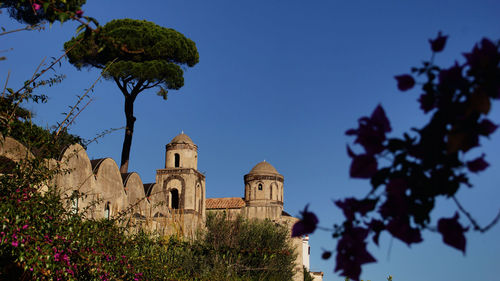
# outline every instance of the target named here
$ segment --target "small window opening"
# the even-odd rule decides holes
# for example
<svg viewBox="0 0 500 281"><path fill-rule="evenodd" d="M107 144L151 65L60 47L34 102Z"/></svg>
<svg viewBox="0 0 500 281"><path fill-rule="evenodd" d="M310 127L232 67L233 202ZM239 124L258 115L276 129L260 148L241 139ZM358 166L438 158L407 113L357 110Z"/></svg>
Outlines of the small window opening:
<svg viewBox="0 0 500 281"><path fill-rule="evenodd" d="M177 153L176 152L174 156L175 158L175 165L176 169L178 167L180 167L180 155Z"/></svg>
<svg viewBox="0 0 500 281"><path fill-rule="evenodd" d="M110 219L110 202L108 202L110 201L106 202L105 207L105 217L106 219Z"/></svg>
<svg viewBox="0 0 500 281"><path fill-rule="evenodd" d="M258 190L263 190L262 184L259 184L258 186Z"/></svg>
<svg viewBox="0 0 500 281"><path fill-rule="evenodd" d="M78 209L80 207L78 206L79 202L79 196L78 191L74 191L71 197L71 209L74 214L78 213Z"/></svg>
<svg viewBox="0 0 500 281"><path fill-rule="evenodd" d="M179 209L179 194L177 189L173 189L170 191L171 201L171 208L174 209Z"/></svg>

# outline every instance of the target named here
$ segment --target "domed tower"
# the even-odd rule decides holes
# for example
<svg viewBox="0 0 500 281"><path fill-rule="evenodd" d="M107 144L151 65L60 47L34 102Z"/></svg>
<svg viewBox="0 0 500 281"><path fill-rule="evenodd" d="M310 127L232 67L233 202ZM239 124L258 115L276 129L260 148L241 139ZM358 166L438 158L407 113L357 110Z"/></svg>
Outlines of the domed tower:
<svg viewBox="0 0 500 281"><path fill-rule="evenodd" d="M248 174L244 176L245 188L245 198L246 206L245 211L248 218L256 218L263 219L267 218L272 220L280 218L283 210L283 190L284 178L272 165L265 161L263 161L254 166L252 170Z"/></svg>
<svg viewBox="0 0 500 281"><path fill-rule="evenodd" d="M197 169L197 151L198 147L193 142L190 137L183 133L181 133L172 139L170 143L166 145L166 153L165 168L188 168Z"/></svg>
<svg viewBox="0 0 500 281"><path fill-rule="evenodd" d="M165 169L157 170L156 183L161 186L162 192L170 214L164 214L162 215L175 217L176 221L181 222L184 234L188 236L192 235L203 221L205 216L205 176L197 170L197 159L198 155L197 151L198 147L193 142L190 137L182 133L172 139L172 141L166 145L166 152Z"/></svg>

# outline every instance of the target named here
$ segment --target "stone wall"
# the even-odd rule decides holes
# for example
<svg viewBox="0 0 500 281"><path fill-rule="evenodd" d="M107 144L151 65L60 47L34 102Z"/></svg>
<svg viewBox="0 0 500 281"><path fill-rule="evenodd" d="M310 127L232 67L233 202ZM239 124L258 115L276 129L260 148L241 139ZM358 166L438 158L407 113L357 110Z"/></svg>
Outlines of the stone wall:
<svg viewBox="0 0 500 281"><path fill-rule="evenodd" d="M138 174L134 172L121 175L117 164L112 158L106 158L90 160L86 151L80 144L74 144L65 149L62 153L60 159L52 159L48 162L51 167L59 166L60 172L49 186L53 186L57 188L67 208L82 213L88 218L98 219L105 218L125 218L121 221L130 225L133 232L139 226L151 231L156 231L162 234L175 234L182 231L182 214L175 217L162 202L164 195L157 184L144 184ZM32 158L33 154L23 145L13 138L7 137L0 137L0 156L16 162L27 158ZM145 195L148 189L153 194L150 198ZM48 186L43 187L45 191Z"/></svg>

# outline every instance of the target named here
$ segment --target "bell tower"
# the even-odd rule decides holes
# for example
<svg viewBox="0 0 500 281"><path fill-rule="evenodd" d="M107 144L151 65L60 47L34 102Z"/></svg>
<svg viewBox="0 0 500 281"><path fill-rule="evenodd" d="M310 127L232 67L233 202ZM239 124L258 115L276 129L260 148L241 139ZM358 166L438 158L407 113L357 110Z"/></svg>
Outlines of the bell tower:
<svg viewBox="0 0 500 281"><path fill-rule="evenodd" d="M165 168L157 170L156 181L161 187L165 203L169 211L167 215L179 223L185 236L189 236L193 235L199 225L204 221L205 215L205 176L197 170L198 147L193 142L190 137L182 133L172 139L166 146L166 151Z"/></svg>
<svg viewBox="0 0 500 281"><path fill-rule="evenodd" d="M198 155L197 151L198 147L192 141L188 135L181 133L173 139L170 143L166 145L165 169L178 168L189 168L197 170L197 159Z"/></svg>

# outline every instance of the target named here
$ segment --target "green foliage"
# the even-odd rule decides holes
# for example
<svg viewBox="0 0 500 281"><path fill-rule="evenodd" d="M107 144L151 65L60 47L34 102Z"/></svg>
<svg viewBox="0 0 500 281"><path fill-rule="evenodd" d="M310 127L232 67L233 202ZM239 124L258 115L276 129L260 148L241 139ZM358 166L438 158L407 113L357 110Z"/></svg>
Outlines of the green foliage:
<svg viewBox="0 0 500 281"><path fill-rule="evenodd" d="M78 16L77 11L81 11L81 6L85 4L87 0L3 0L0 4L0 8L4 8L8 9L10 17L22 23L25 23L30 25L34 25L44 21L52 23L55 21L63 22L72 17Z"/></svg>
<svg viewBox="0 0 500 281"><path fill-rule="evenodd" d="M11 98L0 98L0 133L4 136L10 136L17 140L26 146L37 156L44 158L51 158L58 159L63 150L70 145L78 143L84 146L84 142L80 137L70 134L65 130L63 130L56 135L56 133L42 128L31 122L31 113L27 110L16 105ZM9 118L11 116L14 118Z"/></svg>
<svg viewBox="0 0 500 281"><path fill-rule="evenodd" d="M314 279L314 278L310 273L304 265L303 267L303 278L304 276L303 280L306 281L313 281Z"/></svg>
<svg viewBox="0 0 500 281"><path fill-rule="evenodd" d="M175 30L159 26L151 22L131 19L112 20L92 33L82 33L64 44L64 48L68 51L69 62L79 69L83 67L94 67L103 69L109 66L105 71L104 76L108 79L115 79L127 83L134 82L149 85L146 87L162 86L167 89L179 89L184 83L182 65L193 66L199 61L199 55L194 42Z"/></svg>
<svg viewBox="0 0 500 281"><path fill-rule="evenodd" d="M114 225L112 221L85 221L77 214L73 214L65 209L62 203L60 194L53 188L44 193L40 192L40 188L52 178L56 172L45 167L41 161L35 160L19 164L10 174L0 176L0 198L2 202L0 206L0 223L1 227L0 238L0 280L95 280L101 278L101 280L133 280L137 272L127 260L119 254L121 248L130 239L125 236L122 230Z"/></svg>
<svg viewBox="0 0 500 281"><path fill-rule="evenodd" d="M206 220L206 231L203 235L202 239L204 247L213 253L207 263L213 270L221 280L228 276L237 276L251 280L291 280L294 273L294 263L296 256L290 240L290 235L287 229L283 226L279 225L267 220L246 220L241 217L231 220L220 214L217 215L209 214Z"/></svg>

